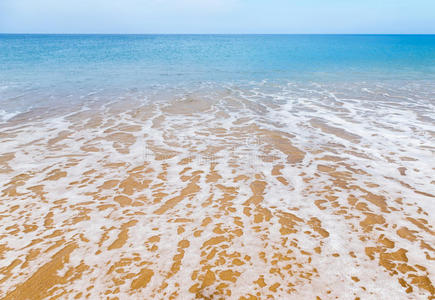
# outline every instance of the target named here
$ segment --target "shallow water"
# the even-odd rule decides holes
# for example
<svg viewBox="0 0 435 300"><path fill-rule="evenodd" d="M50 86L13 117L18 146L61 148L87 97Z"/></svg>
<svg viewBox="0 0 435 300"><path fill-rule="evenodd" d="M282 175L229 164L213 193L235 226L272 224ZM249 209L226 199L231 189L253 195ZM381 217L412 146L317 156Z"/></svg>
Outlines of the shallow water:
<svg viewBox="0 0 435 300"><path fill-rule="evenodd" d="M435 80L435 35L4 35L0 35L0 100L1 110L11 113L27 111L28 107L52 106L67 102L76 102L90 94L106 98L121 97L128 91L146 91L150 88L161 85L191 87L203 82L228 83L270 80L275 81L309 81L318 82L414 80Z"/></svg>
<svg viewBox="0 0 435 300"><path fill-rule="evenodd" d="M157 84L132 84L132 80L118 73L119 79L126 79L125 88L112 87L110 77L102 90L88 90L83 83L60 84L64 78L51 79L26 92L20 86L2 92L2 101L10 104L1 124L0 190L0 296L9 299L58 297L63 298L196 298L229 299L274 297L284 299L320 298L325 299L426 299L434 296L435 245L434 216L435 85L429 71L418 70L419 78L404 79L397 64L398 74L382 79L346 77L323 80L306 79L302 73L297 81L281 78L254 78L247 75L241 80L209 78L203 72L201 82L184 74L184 80L172 84L168 78ZM19 78L20 84L36 84L30 76ZM33 91L44 100L30 106ZM15 104L10 96L18 91L24 95ZM62 88L71 88L69 98L63 94Z"/></svg>

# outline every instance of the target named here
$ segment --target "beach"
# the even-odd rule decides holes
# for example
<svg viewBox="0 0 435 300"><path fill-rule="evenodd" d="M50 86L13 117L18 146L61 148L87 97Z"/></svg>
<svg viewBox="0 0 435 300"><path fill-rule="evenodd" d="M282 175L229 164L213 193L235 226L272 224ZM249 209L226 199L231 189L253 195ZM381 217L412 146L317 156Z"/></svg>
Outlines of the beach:
<svg viewBox="0 0 435 300"><path fill-rule="evenodd" d="M386 79L348 78L318 80L319 74L311 75L311 68L294 80L286 73L280 78L260 78L274 70L275 63L261 75L251 69L245 80L236 78L210 78L198 68L186 74L175 68L168 72L166 82L143 87L140 81L153 71L140 72L138 66L123 90L114 90L111 77L73 81L76 75L71 67L68 77L34 79L31 72L40 72L43 65L16 75L15 85L8 84L0 94L5 108L0 125L0 298L9 299L274 299L432 299L435 295L435 188L435 119L435 85L426 69L410 72L406 67L393 78L389 70L381 69ZM42 99L38 105L29 105L34 98ZM7 72L18 72L11 63ZM108 83L106 89L99 89L105 79ZM29 82L39 82L40 86L28 86ZM180 77L192 80L181 84ZM99 88L88 90L89 83Z"/></svg>

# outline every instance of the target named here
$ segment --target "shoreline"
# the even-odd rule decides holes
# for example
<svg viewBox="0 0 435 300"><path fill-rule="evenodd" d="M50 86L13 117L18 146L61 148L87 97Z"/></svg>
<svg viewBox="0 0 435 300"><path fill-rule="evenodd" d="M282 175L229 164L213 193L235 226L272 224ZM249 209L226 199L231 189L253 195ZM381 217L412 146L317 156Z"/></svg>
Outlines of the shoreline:
<svg viewBox="0 0 435 300"><path fill-rule="evenodd" d="M434 121L430 116L434 104L424 97L432 92L410 87L406 95L392 87L354 86L342 87L318 86L308 90L303 85L280 86L270 90L255 85L252 89L176 94L170 100L143 103L140 99L114 99L104 105L96 102L88 107L86 103L70 108L15 117L1 125L3 150L0 154L0 180L3 184L0 194L1 235L0 296L9 299L32 296L35 300L50 296L104 297L210 298L251 299L271 296L289 299L346 297L361 298L433 298L434 246L433 172L428 164L433 156ZM245 155L252 155L252 162Z"/></svg>

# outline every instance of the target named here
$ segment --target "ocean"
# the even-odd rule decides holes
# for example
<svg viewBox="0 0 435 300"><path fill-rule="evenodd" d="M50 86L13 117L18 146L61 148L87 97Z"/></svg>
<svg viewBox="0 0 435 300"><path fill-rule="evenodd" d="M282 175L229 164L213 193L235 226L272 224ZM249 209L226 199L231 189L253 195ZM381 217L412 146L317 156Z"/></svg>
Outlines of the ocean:
<svg viewBox="0 0 435 300"><path fill-rule="evenodd" d="M333 299L427 299L435 295L435 204L435 35L30 35L0 34L0 298L11 299L60 297L66 298L247 299Z"/></svg>
<svg viewBox="0 0 435 300"><path fill-rule="evenodd" d="M435 80L435 35L26 35L2 34L0 38L0 87L1 105L8 108L14 103L25 102L24 107L35 105L50 97L63 97L71 95L75 98L83 97L90 93L123 93L132 89L143 90L156 85L193 85L206 82L227 83L274 81L311 81L315 82L348 81ZM29 99L25 96L31 91Z"/></svg>

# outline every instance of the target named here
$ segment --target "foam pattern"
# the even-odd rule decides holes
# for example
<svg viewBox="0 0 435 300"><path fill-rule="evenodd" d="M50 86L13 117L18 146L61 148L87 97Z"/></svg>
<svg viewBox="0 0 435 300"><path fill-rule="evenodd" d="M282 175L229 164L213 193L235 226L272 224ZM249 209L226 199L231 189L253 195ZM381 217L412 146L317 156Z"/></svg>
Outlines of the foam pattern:
<svg viewBox="0 0 435 300"><path fill-rule="evenodd" d="M112 299L315 299L429 299L435 296L435 194L435 139L435 86L428 82L400 83L273 83L264 81L239 84L203 84L194 88L176 87L170 89L163 87L106 99L90 94L81 101L50 108L37 108L13 115L2 114L0 168L0 297L7 299L103 298Z"/></svg>

